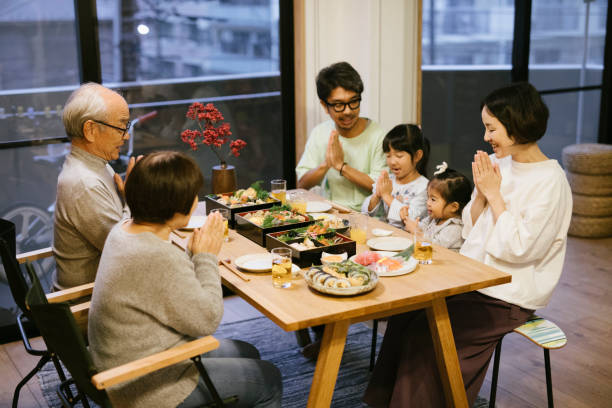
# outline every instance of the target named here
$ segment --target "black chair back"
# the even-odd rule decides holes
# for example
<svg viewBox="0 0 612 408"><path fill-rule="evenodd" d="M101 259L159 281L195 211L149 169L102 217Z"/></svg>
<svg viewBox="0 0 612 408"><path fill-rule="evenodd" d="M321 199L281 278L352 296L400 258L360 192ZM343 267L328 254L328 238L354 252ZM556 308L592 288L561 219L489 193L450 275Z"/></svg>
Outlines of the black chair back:
<svg viewBox="0 0 612 408"><path fill-rule="evenodd" d="M105 391L97 389L91 382L91 377L98 372L87 349L85 342L67 303L47 303L44 293L34 270L30 272L32 283L32 287L27 294L26 303L30 310L32 317L40 331L49 349L56 353L70 373L80 393L83 393L103 407L112 407Z"/></svg>
<svg viewBox="0 0 612 408"><path fill-rule="evenodd" d="M13 223L4 219L0 219L0 254L9 286L15 302L24 314L29 317L29 313L25 306L25 298L29 287L26 280L16 259L15 232L15 227Z"/></svg>

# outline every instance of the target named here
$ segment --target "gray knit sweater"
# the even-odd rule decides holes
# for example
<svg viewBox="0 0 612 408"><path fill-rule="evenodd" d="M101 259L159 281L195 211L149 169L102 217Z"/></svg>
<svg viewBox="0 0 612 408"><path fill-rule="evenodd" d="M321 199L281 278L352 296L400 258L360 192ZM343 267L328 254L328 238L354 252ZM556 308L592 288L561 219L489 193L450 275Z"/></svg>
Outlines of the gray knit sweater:
<svg viewBox="0 0 612 408"><path fill-rule="evenodd" d="M61 172L58 178L56 207L55 209L53 250L57 265L57 271L53 281L57 287L64 288L76 286L94 281L98 264L105 240L112 227L123 217L128 216L127 207L124 207L119 196L111 173L114 173L106 161L73 145L71 152L66 158Z"/></svg>
<svg viewBox="0 0 612 408"><path fill-rule="evenodd" d="M136 234L130 234L123 230L123 223L119 223L111 230L105 244L96 278L89 315L88 336L94 362L100 370L111 368L213 333L219 324L223 313L222 291L216 255L204 253L195 255L190 259L184 251L148 232ZM108 392L114 407L174 407L180 403L195 389L199 375L192 361L184 362L139 378L123 385L112 387Z"/></svg>

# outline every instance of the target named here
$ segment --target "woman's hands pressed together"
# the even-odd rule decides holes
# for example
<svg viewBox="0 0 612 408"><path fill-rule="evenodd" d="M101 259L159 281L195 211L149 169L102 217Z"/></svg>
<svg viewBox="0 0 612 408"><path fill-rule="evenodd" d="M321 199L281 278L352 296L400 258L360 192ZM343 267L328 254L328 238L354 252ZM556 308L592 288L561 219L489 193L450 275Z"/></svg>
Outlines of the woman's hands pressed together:
<svg viewBox="0 0 612 408"><path fill-rule="evenodd" d="M224 238L224 219L222 215L212 211L208 216L205 224L201 228L195 229L189 243L189 249L194 255L200 253L210 253L216 255L218 255L222 246Z"/></svg>
<svg viewBox="0 0 612 408"><path fill-rule="evenodd" d="M485 206L489 204L493 212L495 221L506 209L501 193L501 185L502 177L498 163L492 163L490 157L483 151L478 150L472 163L472 170L476 193L471 210L472 222L475 223Z"/></svg>

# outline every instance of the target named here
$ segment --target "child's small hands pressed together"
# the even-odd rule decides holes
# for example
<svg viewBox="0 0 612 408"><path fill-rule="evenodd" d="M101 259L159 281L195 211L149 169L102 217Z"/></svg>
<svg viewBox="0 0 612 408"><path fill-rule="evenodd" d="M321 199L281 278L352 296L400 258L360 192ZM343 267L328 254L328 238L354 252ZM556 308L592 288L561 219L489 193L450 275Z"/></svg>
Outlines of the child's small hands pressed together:
<svg viewBox="0 0 612 408"><path fill-rule="evenodd" d="M411 233L420 232L420 227L419 229L418 225L420 218L419 216L415 219L410 218L409 213L409 206L407 205L400 209L400 216L404 224L405 230Z"/></svg>
<svg viewBox="0 0 612 408"><path fill-rule="evenodd" d="M392 192L393 188L393 184L391 180L387 171L383 170L380 175L377 181L376 185L375 196L385 201L389 205L393 200Z"/></svg>

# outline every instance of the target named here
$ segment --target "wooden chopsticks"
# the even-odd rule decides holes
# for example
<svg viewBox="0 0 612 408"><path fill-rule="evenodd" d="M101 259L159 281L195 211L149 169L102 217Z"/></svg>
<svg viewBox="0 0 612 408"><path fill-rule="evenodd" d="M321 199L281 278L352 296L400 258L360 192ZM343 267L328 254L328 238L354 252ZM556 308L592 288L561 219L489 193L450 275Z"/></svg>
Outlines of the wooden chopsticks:
<svg viewBox="0 0 612 408"><path fill-rule="evenodd" d="M246 275L238 270L236 267L231 264L231 260L229 259L223 259L225 260L220 260L220 261L225 267L236 275L241 279L246 282L250 281L250 278Z"/></svg>

